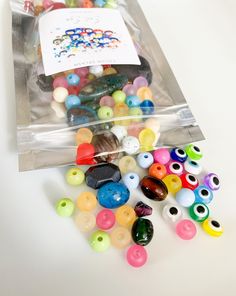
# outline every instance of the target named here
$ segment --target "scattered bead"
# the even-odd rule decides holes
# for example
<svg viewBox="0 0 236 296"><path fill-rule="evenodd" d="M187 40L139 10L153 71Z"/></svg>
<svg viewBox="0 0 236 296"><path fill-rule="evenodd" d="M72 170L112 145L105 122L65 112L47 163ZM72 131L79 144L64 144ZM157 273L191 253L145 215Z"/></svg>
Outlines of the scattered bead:
<svg viewBox="0 0 236 296"><path fill-rule="evenodd" d="M160 148L156 150L153 153L154 161L157 163L163 164L163 165L167 164L170 160L170 154L168 150L169 149L164 148Z"/></svg>
<svg viewBox="0 0 236 296"><path fill-rule="evenodd" d="M93 136L93 134L91 130L87 128L80 128L76 133L75 139L76 141L76 145L79 145L85 143L91 143Z"/></svg>
<svg viewBox="0 0 236 296"><path fill-rule="evenodd" d="M152 215L152 213L153 209L148 205L144 203L141 201L137 203L134 209L137 216L139 217L143 217L147 216Z"/></svg>
<svg viewBox="0 0 236 296"><path fill-rule="evenodd" d="M173 194L177 194L176 193L181 190L182 186L182 182L179 176L172 174L165 176L162 180L165 184L168 189L168 193L169 192Z"/></svg>
<svg viewBox="0 0 236 296"><path fill-rule="evenodd" d="M82 184L84 182L85 176L83 171L77 167L73 167L69 169L66 174L66 180L68 184L74 186L78 186Z"/></svg>
<svg viewBox="0 0 236 296"><path fill-rule="evenodd" d="M190 207L195 201L195 195L193 191L189 189L185 188L183 188L177 192L175 198L176 196L176 200L178 203L179 204L184 207Z"/></svg>
<svg viewBox="0 0 236 296"><path fill-rule="evenodd" d="M144 195L148 198L155 201L162 201L166 198L168 194L168 190L164 182L161 180L149 176L143 178L140 183L141 189Z"/></svg>
<svg viewBox="0 0 236 296"><path fill-rule="evenodd" d="M107 230L111 229L114 225L116 220L114 213L111 210L105 209L103 210L102 210L97 214L96 221L97 227L102 230Z"/></svg>
<svg viewBox="0 0 236 296"><path fill-rule="evenodd" d="M89 68L89 72L97 77L97 78L102 76L103 74L103 66L99 65L94 65L96 66L90 66Z"/></svg>
<svg viewBox="0 0 236 296"><path fill-rule="evenodd" d="M183 188L187 188L192 190L196 189L199 185L199 181L198 180L194 175L190 174L185 174L181 175L182 186Z"/></svg>
<svg viewBox="0 0 236 296"><path fill-rule="evenodd" d="M177 162L170 162L167 166L167 172L170 174L174 174L179 176L182 175L183 171L183 167L181 163Z"/></svg>
<svg viewBox="0 0 236 296"><path fill-rule="evenodd" d="M146 153L142 153L137 156L137 162L140 167L144 169L147 169L148 168L153 164L154 160L154 159L151 153L145 152Z"/></svg>
<svg viewBox="0 0 236 296"><path fill-rule="evenodd" d="M202 172L202 168L196 161L188 160L184 163L184 167L185 171L189 173L194 175L198 175Z"/></svg>
<svg viewBox="0 0 236 296"><path fill-rule="evenodd" d="M144 246L148 245L151 241L153 237L154 233L153 225L151 221L147 219L142 218L138 218L134 223L131 231L132 237L134 242L139 245Z"/></svg>
<svg viewBox="0 0 236 296"><path fill-rule="evenodd" d="M136 189L139 185L140 178L139 177L136 173L128 173L124 175L122 179L124 183L130 191Z"/></svg>
<svg viewBox="0 0 236 296"><path fill-rule="evenodd" d="M144 247L143 247L139 245L133 245L128 249L126 257L127 258L127 262L133 267L137 268L141 267L146 263L147 259L147 253Z"/></svg>
<svg viewBox="0 0 236 296"><path fill-rule="evenodd" d="M186 219L179 221L176 225L176 232L179 237L184 240L190 240L194 238L197 232L197 230L195 224L191 221L187 219Z"/></svg>
<svg viewBox="0 0 236 296"><path fill-rule="evenodd" d="M115 216L116 216L116 220L118 224L124 227L128 227L132 226L136 218L136 214L134 210L131 206L127 205L124 205L117 209Z"/></svg>
<svg viewBox="0 0 236 296"><path fill-rule="evenodd" d="M83 143L78 146L77 151L76 164L79 165L84 165L95 164L94 158L95 150L94 146L91 144L87 143Z"/></svg>
<svg viewBox="0 0 236 296"><path fill-rule="evenodd" d="M155 145L157 141L157 136L153 131L153 130L145 128L145 129L142 130L139 135L139 140L141 147L142 151L151 151Z"/></svg>
<svg viewBox="0 0 236 296"><path fill-rule="evenodd" d="M74 207L75 209L74 203L71 199L67 198L62 198L64 199L59 200L56 205L56 211L59 216L64 217L68 217L72 216L72 215L74 211Z"/></svg>
<svg viewBox="0 0 236 296"><path fill-rule="evenodd" d="M95 195L91 192L82 192L78 197L77 202L77 206L79 210L84 211L91 211L95 209L97 205L97 200Z"/></svg>
<svg viewBox="0 0 236 296"><path fill-rule="evenodd" d="M178 205L170 204L166 204L163 209L162 212L163 219L167 222L172 224L177 222L182 218L183 214L181 209Z"/></svg>
<svg viewBox="0 0 236 296"><path fill-rule="evenodd" d="M206 220L208 218L209 214L209 209L205 204L201 203L194 203L189 209L189 213L192 219L198 222L202 222Z"/></svg>
<svg viewBox="0 0 236 296"><path fill-rule="evenodd" d="M110 239L109 234L103 231L99 230L98 230L91 235L90 240L90 244L93 250L97 252L103 252L107 250L110 246Z"/></svg>
<svg viewBox="0 0 236 296"><path fill-rule="evenodd" d="M122 147L125 153L129 154L130 155L134 154L138 152L140 147L140 144L137 138L130 136L128 136L124 138L122 142Z"/></svg>
<svg viewBox="0 0 236 296"><path fill-rule="evenodd" d="M96 224L96 220L95 215L90 212L78 212L75 218L75 223L77 227L78 227L81 232L89 232L93 230L95 228Z"/></svg>
<svg viewBox="0 0 236 296"><path fill-rule="evenodd" d="M127 135L127 131L126 127L120 125L116 125L112 127L110 131L116 136L120 143Z"/></svg>
<svg viewBox="0 0 236 296"><path fill-rule="evenodd" d="M154 177L158 179L162 179L166 176L167 172L166 167L164 165L157 163L155 163L151 165L149 169L149 176Z"/></svg>
<svg viewBox="0 0 236 296"><path fill-rule="evenodd" d="M212 190L215 191L220 189L220 183L219 178L216 174L212 173L209 174L204 177L204 184Z"/></svg>
<svg viewBox="0 0 236 296"><path fill-rule="evenodd" d="M135 171L135 170L137 166L136 160L131 156L125 156L121 158L119 162L119 166L121 173L125 174L126 173Z"/></svg>
<svg viewBox="0 0 236 296"><path fill-rule="evenodd" d="M197 187L194 191L196 202L204 203L207 204L211 202L213 198L213 193L209 188L204 185L199 185L201 186Z"/></svg>
<svg viewBox="0 0 236 296"><path fill-rule="evenodd" d="M122 249L128 246L131 242L131 234L129 230L127 228L123 227L117 227L111 232L110 236L111 240L111 244L115 247L119 249Z"/></svg>
<svg viewBox="0 0 236 296"><path fill-rule="evenodd" d="M204 221L202 225L204 231L211 236L216 237L220 237L223 233L223 229L219 222L210 218Z"/></svg>
<svg viewBox="0 0 236 296"><path fill-rule="evenodd" d="M178 161L176 162L184 163L187 159L187 155L185 151L183 149L179 148L175 148L171 150L170 154L173 161Z"/></svg>
<svg viewBox="0 0 236 296"><path fill-rule="evenodd" d="M196 161L201 159L203 156L201 151L198 147L193 144L191 144L187 146L185 150L186 152L186 153L191 160L196 160Z"/></svg>

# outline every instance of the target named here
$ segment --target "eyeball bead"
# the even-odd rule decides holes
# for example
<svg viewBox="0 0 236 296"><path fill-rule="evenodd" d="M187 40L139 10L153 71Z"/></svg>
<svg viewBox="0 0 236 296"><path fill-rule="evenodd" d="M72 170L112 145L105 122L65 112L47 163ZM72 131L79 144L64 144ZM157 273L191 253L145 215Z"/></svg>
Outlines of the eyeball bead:
<svg viewBox="0 0 236 296"><path fill-rule="evenodd" d="M176 194L180 189L181 191L182 186L182 182L179 176L172 174L165 176L162 180L165 184L168 189L168 193L169 192L173 194Z"/></svg>
<svg viewBox="0 0 236 296"><path fill-rule="evenodd" d="M183 165L181 163L177 162L172 162L168 163L166 167L167 169L167 173L170 174L174 174L180 176L183 172L184 168L183 170Z"/></svg>
<svg viewBox="0 0 236 296"><path fill-rule="evenodd" d="M176 233L181 239L186 240L190 240L194 238L197 233L197 230L195 225L191 220L185 219L184 220L180 220L176 225Z"/></svg>
<svg viewBox="0 0 236 296"><path fill-rule="evenodd" d="M200 148L192 144L188 145L185 149L185 151L188 156L191 160L196 160L196 161L201 159L203 156L202 152L201 152Z"/></svg>
<svg viewBox="0 0 236 296"><path fill-rule="evenodd" d="M202 225L204 231L211 236L216 237L220 237L223 233L223 229L219 222L210 218L204 221Z"/></svg>
<svg viewBox="0 0 236 296"><path fill-rule="evenodd" d="M90 240L90 244L93 250L97 252L103 252L107 250L110 246L110 239L109 234L103 231L99 230L98 230L91 235Z"/></svg>
<svg viewBox="0 0 236 296"><path fill-rule="evenodd" d="M187 159L187 155L185 151L183 149L176 147L177 148L173 148L170 153L172 160L175 161L182 163L184 163Z"/></svg>
<svg viewBox="0 0 236 296"><path fill-rule="evenodd" d="M122 147L125 153L126 153L130 155L137 153L139 151L140 145L139 141L136 137L130 136L128 136L124 138L122 142Z"/></svg>
<svg viewBox="0 0 236 296"><path fill-rule="evenodd" d="M127 188L131 191L132 190L136 189L139 185L140 178L139 178L138 174L134 173L128 173L124 175L122 179Z"/></svg>
<svg viewBox="0 0 236 296"><path fill-rule="evenodd" d="M140 167L144 169L147 169L148 168L153 164L154 160L154 159L151 153L147 152L143 153L140 153L137 157L137 162Z"/></svg>
<svg viewBox="0 0 236 296"><path fill-rule="evenodd" d="M202 172L202 168L200 164L195 161L189 159L184 163L184 167L185 171L189 173L194 175L198 175Z"/></svg>
<svg viewBox="0 0 236 296"><path fill-rule="evenodd" d="M139 245L132 245L128 250L126 256L126 257L128 264L132 266L132 267L139 268L143 266L146 262L148 257L147 253L144 247Z"/></svg>
<svg viewBox="0 0 236 296"><path fill-rule="evenodd" d="M206 186L212 190L215 191L220 189L220 183L219 178L216 174L212 173L210 173L204 177L204 181L203 181Z"/></svg>
<svg viewBox="0 0 236 296"><path fill-rule="evenodd" d="M181 209L178 205L170 204L166 204L163 209L162 211L162 215L164 220L169 223L175 223L179 221L182 218L183 214Z"/></svg>
<svg viewBox="0 0 236 296"><path fill-rule="evenodd" d="M151 165L149 169L149 176L150 176L154 177L158 179L162 179L166 176L167 172L166 167L164 165L157 163L155 163Z"/></svg>
<svg viewBox="0 0 236 296"><path fill-rule="evenodd" d="M204 203L207 204L211 202L213 198L213 193L209 188L204 185L200 185L202 186L197 187L194 191L196 202Z"/></svg>
<svg viewBox="0 0 236 296"><path fill-rule="evenodd" d="M182 186L183 188L187 188L192 190L196 189L199 185L199 181L198 180L194 175L190 174L184 174L180 176L182 182Z"/></svg>
<svg viewBox="0 0 236 296"><path fill-rule="evenodd" d="M178 204L184 207L190 207L195 201L195 195L193 191L189 189L185 188L183 188L179 191L178 191L175 197L176 197L176 202L177 200Z"/></svg>
<svg viewBox="0 0 236 296"><path fill-rule="evenodd" d="M200 203L194 203L189 209L189 213L191 218L194 220L198 222L202 222L204 221L208 218L209 214L209 209L206 204Z"/></svg>
<svg viewBox="0 0 236 296"><path fill-rule="evenodd" d="M80 81L80 77L76 74L72 73L68 75L67 74L66 80L67 78L68 85L78 85Z"/></svg>
<svg viewBox="0 0 236 296"><path fill-rule="evenodd" d="M159 148L161 149L158 149L153 152L154 162L157 163L164 164L164 165L168 163L170 160L170 154L168 150L169 149L163 148Z"/></svg>

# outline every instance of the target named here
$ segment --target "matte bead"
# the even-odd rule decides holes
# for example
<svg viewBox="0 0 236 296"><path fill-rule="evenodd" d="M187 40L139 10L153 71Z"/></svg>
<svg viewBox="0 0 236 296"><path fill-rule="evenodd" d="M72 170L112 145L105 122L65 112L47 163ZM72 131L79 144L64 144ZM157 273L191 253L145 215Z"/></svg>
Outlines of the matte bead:
<svg viewBox="0 0 236 296"><path fill-rule="evenodd" d="M189 213L192 219L198 222L202 222L206 220L208 218L209 214L209 210L207 206L208 205L206 205L202 203L194 203L189 209Z"/></svg>
<svg viewBox="0 0 236 296"><path fill-rule="evenodd" d="M76 144L79 145L85 143L91 143L93 136L93 134L91 130L87 128L81 128L76 132L75 141L76 139Z"/></svg>
<svg viewBox="0 0 236 296"><path fill-rule="evenodd" d="M140 153L137 157L137 162L140 167L144 169L147 169L148 168L153 164L154 160L154 159L151 153L146 152L144 153Z"/></svg>
<svg viewBox="0 0 236 296"><path fill-rule="evenodd" d="M89 72L89 68L87 67L80 67L82 68L78 68L74 69L75 74L77 74L80 78L85 77L86 77Z"/></svg>
<svg viewBox="0 0 236 296"><path fill-rule="evenodd" d="M66 174L66 180L68 184L74 186L78 186L82 184L84 182L85 176L83 171L77 167L73 167L69 169Z"/></svg>
<svg viewBox="0 0 236 296"><path fill-rule="evenodd" d="M196 160L196 161L201 159L203 156L203 155L200 149L196 146L192 144L188 145L185 149L186 153L191 160Z"/></svg>
<svg viewBox="0 0 236 296"><path fill-rule="evenodd" d="M133 117L132 118L132 122L142 122L143 120L142 116L143 114L142 110L138 107L133 107L129 109L129 116Z"/></svg>
<svg viewBox="0 0 236 296"><path fill-rule="evenodd" d="M126 96L131 96L136 95L137 91L137 87L132 84L128 84L124 86L123 91L124 92L126 93Z"/></svg>
<svg viewBox="0 0 236 296"><path fill-rule="evenodd" d="M95 150L93 145L88 143L82 143L84 144L80 144L77 149L76 164L79 165L84 165L95 164L94 158Z"/></svg>
<svg viewBox="0 0 236 296"><path fill-rule="evenodd" d="M219 190L220 188L220 183L219 178L216 174L212 173L210 173L204 177L204 181L203 181L205 185L206 186L212 190L215 191L215 190Z"/></svg>
<svg viewBox="0 0 236 296"><path fill-rule="evenodd" d="M184 164L184 167L185 171L189 173L194 175L198 175L202 172L202 168L200 164L195 161L190 160L189 158Z"/></svg>
<svg viewBox="0 0 236 296"><path fill-rule="evenodd" d="M107 250L110 246L110 239L109 234L103 231L99 230L95 232L94 232L90 238L90 244L93 250L97 252L103 252Z"/></svg>
<svg viewBox="0 0 236 296"><path fill-rule="evenodd" d="M72 73L72 74L67 75L66 80L67 78L68 85L78 85L80 81L80 77L76 74Z"/></svg>
<svg viewBox="0 0 236 296"><path fill-rule="evenodd" d="M117 74L116 68L115 70L113 67L111 67L109 68L104 69L103 74L103 76L115 74Z"/></svg>
<svg viewBox="0 0 236 296"><path fill-rule="evenodd" d="M139 268L143 266L147 262L147 258L148 258L147 252L143 246L135 245L133 245L128 249L126 257L127 261L132 267Z"/></svg>
<svg viewBox="0 0 236 296"><path fill-rule="evenodd" d="M127 131L126 127L120 125L116 125L112 127L110 131L116 136L120 143L127 135Z"/></svg>
<svg viewBox="0 0 236 296"><path fill-rule="evenodd" d="M68 95L68 90L66 88L62 87L58 87L54 89L53 93L53 97L56 102L60 103L64 103Z"/></svg>
<svg viewBox="0 0 236 296"><path fill-rule="evenodd" d="M207 219L202 223L203 230L209 235L215 237L220 237L223 233L223 229L219 222L211 218Z"/></svg>
<svg viewBox="0 0 236 296"><path fill-rule="evenodd" d="M85 124L90 122L95 121L98 119L96 112L92 109L86 106L77 106L79 107L69 109L67 113L67 118L69 126L73 126Z"/></svg>
<svg viewBox="0 0 236 296"><path fill-rule="evenodd" d="M123 91L119 90L115 91L112 95L112 96L115 102L115 104L124 103L126 99L126 95Z"/></svg>
<svg viewBox="0 0 236 296"><path fill-rule="evenodd" d="M193 191L189 189L185 188L182 188L181 190L177 192L176 196L176 200L178 203L179 204L184 207L190 207L195 201L195 196Z"/></svg>
<svg viewBox="0 0 236 296"><path fill-rule="evenodd" d="M84 211L91 211L95 209L97 205L97 200L95 195L91 192L82 192L78 197L77 202L77 206L79 210Z"/></svg>
<svg viewBox="0 0 236 296"><path fill-rule="evenodd" d="M114 164L110 163L105 163L107 164L103 164L91 167L87 170L85 174L86 180L86 184L90 187L96 189L100 188L100 187L109 182L119 182L121 178L121 175L119 167Z"/></svg>
<svg viewBox="0 0 236 296"><path fill-rule="evenodd" d="M49 92L53 91L53 78L50 76L45 76L44 74L40 74L37 78L37 81L36 82L40 89L44 92Z"/></svg>
<svg viewBox="0 0 236 296"><path fill-rule="evenodd" d="M78 96L80 89L81 89L80 86L76 85L78 86L68 86L67 88L69 95L74 95Z"/></svg>
<svg viewBox="0 0 236 296"><path fill-rule="evenodd" d="M204 185L201 185L195 189L194 192L196 200L196 202L204 203L207 204L211 202L213 198L213 193L208 187Z"/></svg>
<svg viewBox="0 0 236 296"><path fill-rule="evenodd" d="M67 109L68 110L72 108L76 108L80 106L81 103L79 97L75 95L71 95L67 96L65 103L65 105Z"/></svg>
<svg viewBox="0 0 236 296"><path fill-rule="evenodd" d="M138 217L142 217L152 215L152 211L153 211L151 207L150 206L146 204L141 201L137 203L134 209L136 214Z"/></svg>
<svg viewBox="0 0 236 296"><path fill-rule="evenodd" d="M124 205L117 209L115 216L116 216L116 220L118 224L124 227L128 227L132 226L136 218L136 214L134 210L131 206L127 205Z"/></svg>
<svg viewBox="0 0 236 296"><path fill-rule="evenodd" d="M164 182L159 179L153 178L155 177L151 177L147 176L149 177L144 177L141 181L140 185L143 193L146 197L152 200L158 201L162 201L166 198L168 194L168 190Z"/></svg>
<svg viewBox="0 0 236 296"><path fill-rule="evenodd" d="M157 163L164 164L164 165L168 163L170 159L170 154L168 150L169 149L163 148L162 148L155 150L153 153L154 161Z"/></svg>
<svg viewBox="0 0 236 296"><path fill-rule="evenodd" d="M53 82L53 87L54 89L58 87L61 87L68 88L68 84L67 79L63 76L59 76L55 78Z"/></svg>
<svg viewBox="0 0 236 296"><path fill-rule="evenodd" d="M140 133L143 129L143 122L136 122L138 121L134 122L135 121L131 122L127 128L128 135L131 136L138 138L138 137Z"/></svg>
<svg viewBox="0 0 236 296"><path fill-rule="evenodd" d="M170 203L171 204L166 204L163 209L162 212L163 219L168 223L173 224L177 222L182 218L183 214L181 208L177 205L172 204Z"/></svg>
<svg viewBox="0 0 236 296"><path fill-rule="evenodd" d="M65 118L66 116L66 109L63 103L59 103L53 100L50 105L52 109L55 113L58 118Z"/></svg>
<svg viewBox="0 0 236 296"><path fill-rule="evenodd" d="M103 66L101 65L93 65L95 66L90 66L89 68L89 72L97 77L97 78L102 76L103 74Z"/></svg>
<svg viewBox="0 0 236 296"><path fill-rule="evenodd" d="M129 173L128 173L124 175L122 179L124 183L127 187L129 190L133 190L137 188L139 185L140 178L139 177L136 173L131 173L133 172Z"/></svg>
<svg viewBox="0 0 236 296"><path fill-rule="evenodd" d="M96 220L95 215L89 212L80 212L76 215L75 219L75 223L77 227L78 227L81 232L89 232L95 228L96 224Z"/></svg>
<svg viewBox="0 0 236 296"><path fill-rule="evenodd" d="M179 176L172 174L166 176L161 180L164 182L168 189L168 193L169 192L173 194L176 194L180 189L181 191L182 186L182 182Z"/></svg>
<svg viewBox="0 0 236 296"><path fill-rule="evenodd" d="M192 190L196 189L199 185L199 181L198 180L194 175L190 174L184 174L180 176L182 182L182 186L183 188L187 188Z"/></svg>
<svg viewBox="0 0 236 296"><path fill-rule="evenodd" d="M160 126L161 128L159 120L155 118L150 118L146 120L144 124L145 128L148 128L152 130L156 133L158 133L160 130Z"/></svg>
<svg viewBox="0 0 236 296"><path fill-rule="evenodd" d="M136 160L131 156L125 156L121 158L119 162L119 166L121 173L125 174L126 173L135 171L135 170L137 166Z"/></svg>
<svg viewBox="0 0 236 296"><path fill-rule="evenodd" d="M64 217L68 217L72 216L72 215L74 211L74 207L75 209L74 203L71 199L67 198L62 198L64 199L59 200L56 205L56 211L59 216Z"/></svg>
<svg viewBox="0 0 236 296"><path fill-rule="evenodd" d="M153 94L152 93L151 89L148 87L142 87L137 90L137 94L141 99L143 101L152 99Z"/></svg>
<svg viewBox="0 0 236 296"><path fill-rule="evenodd" d="M103 96L100 101L99 103L101 107L103 106L107 106L113 108L115 106L115 102L113 98L110 96Z"/></svg>
<svg viewBox="0 0 236 296"><path fill-rule="evenodd" d="M125 153L129 154L130 155L137 153L139 151L140 145L139 140L137 138L130 136L128 136L124 138L122 142L122 147Z"/></svg>
<svg viewBox="0 0 236 296"><path fill-rule="evenodd" d="M131 234L129 230L127 228L123 227L117 227L111 232L110 236L111 240L111 244L115 247L119 249L122 249L128 246L131 242Z"/></svg>
<svg viewBox="0 0 236 296"><path fill-rule="evenodd" d="M176 233L181 239L186 240L190 240L194 238L197 232L197 230L195 224L191 221L187 219L186 219L179 221L176 225Z"/></svg>
<svg viewBox="0 0 236 296"><path fill-rule="evenodd" d="M157 163L155 163L151 165L149 169L149 176L154 177L158 179L162 179L166 176L167 172L166 167L164 165Z"/></svg>
<svg viewBox="0 0 236 296"><path fill-rule="evenodd" d="M174 161L173 163L172 161L170 162L166 165L168 175L169 174L174 174L179 176L182 175L184 169L182 164L178 162Z"/></svg>
<svg viewBox="0 0 236 296"><path fill-rule="evenodd" d="M173 148L170 153L172 160L175 161L182 163L184 163L187 159L187 155L185 151L183 149L176 147L177 148Z"/></svg>
<svg viewBox="0 0 236 296"><path fill-rule="evenodd" d="M133 85L137 87L138 89L142 87L147 87L149 85L147 80L146 78L142 76L139 76L135 78L133 82Z"/></svg>
<svg viewBox="0 0 236 296"><path fill-rule="evenodd" d="M148 245L151 241L153 237L154 233L153 225L151 221L147 219L142 218L138 218L134 223L131 232L133 240L136 244L144 246Z"/></svg>
<svg viewBox="0 0 236 296"><path fill-rule="evenodd" d="M116 221L115 215L114 214L111 210L105 209L103 210L102 210L97 214L96 221L97 226L99 229L106 230L111 229L114 225Z"/></svg>
<svg viewBox="0 0 236 296"><path fill-rule="evenodd" d="M103 106L99 108L98 113L98 118L102 120L111 119L113 116L113 112L112 108L111 108L107 106Z"/></svg>

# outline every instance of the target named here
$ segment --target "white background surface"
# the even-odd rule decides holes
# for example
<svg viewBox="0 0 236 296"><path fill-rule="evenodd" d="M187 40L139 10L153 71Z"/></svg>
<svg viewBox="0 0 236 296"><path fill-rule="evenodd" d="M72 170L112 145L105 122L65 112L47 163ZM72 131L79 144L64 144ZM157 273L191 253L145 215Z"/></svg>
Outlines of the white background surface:
<svg viewBox="0 0 236 296"><path fill-rule="evenodd" d="M154 204L155 210L153 217L156 233L152 243L147 247L149 254L149 262L143 269L135 270L129 267L123 259L123 253L112 249L104 254L93 253L84 238L76 229L70 220L59 219L53 211L52 201L66 194L76 197L78 193L65 185L63 177L64 169L53 169L22 173L17 173L17 163L15 133L15 110L13 80L13 69L11 49L10 11L7 1L1 0L0 13L0 64L0 96L1 100L0 117L0 200L0 296L16 296L113 295L143 295L171 296L169 295L195 295L236 296L236 241L235 156L236 98L235 94L236 82L236 0L152 0L140 2L185 95L207 139L201 146L204 151L203 165L221 176L222 189L216 196L211 208L214 215L224 226L225 234L219 239L210 238L200 230L196 239L188 242L180 241L159 216L158 204Z"/></svg>

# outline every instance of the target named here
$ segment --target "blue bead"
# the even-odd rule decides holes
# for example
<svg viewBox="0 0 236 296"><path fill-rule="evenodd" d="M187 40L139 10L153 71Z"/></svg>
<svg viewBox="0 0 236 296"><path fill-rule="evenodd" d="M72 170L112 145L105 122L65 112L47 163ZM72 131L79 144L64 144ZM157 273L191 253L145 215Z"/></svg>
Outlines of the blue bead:
<svg viewBox="0 0 236 296"><path fill-rule="evenodd" d="M98 7L103 7L105 5L106 1L104 0L96 0L95 2L95 6Z"/></svg>
<svg viewBox="0 0 236 296"><path fill-rule="evenodd" d="M66 78L69 85L78 85L80 81L80 77L76 74L72 74L74 73L70 74L66 77Z"/></svg>
<svg viewBox="0 0 236 296"><path fill-rule="evenodd" d="M137 156L137 160L138 164L141 168L147 169L148 168L154 163L154 159L151 153L147 152L143 153L141 153Z"/></svg>
<svg viewBox="0 0 236 296"><path fill-rule="evenodd" d="M148 100L144 100L140 105L140 107L145 115L152 114L154 111L154 103L152 101Z"/></svg>
<svg viewBox="0 0 236 296"><path fill-rule="evenodd" d="M131 173L133 172L129 173L128 173L124 175L122 179L124 183L130 191L131 190L136 189L138 187L140 179L138 175L135 173Z"/></svg>
<svg viewBox="0 0 236 296"><path fill-rule="evenodd" d="M65 105L67 109L68 110L72 108L76 108L76 107L80 106L81 102L78 96L74 95L70 95L68 96L67 97L65 103Z"/></svg>
<svg viewBox="0 0 236 296"><path fill-rule="evenodd" d="M183 149L176 147L177 148L173 148L170 153L172 160L177 161L183 163L187 160L187 155Z"/></svg>
<svg viewBox="0 0 236 296"><path fill-rule="evenodd" d="M141 101L139 97L134 95L130 95L132 96L128 96L126 99L126 104L127 104L129 108L134 107L138 107L141 103Z"/></svg>
<svg viewBox="0 0 236 296"><path fill-rule="evenodd" d="M195 198L196 199L195 202L208 204L209 203L212 201L213 197L213 192L207 187L208 186L202 185L198 187L194 190Z"/></svg>
<svg viewBox="0 0 236 296"><path fill-rule="evenodd" d="M100 205L106 208L111 209L117 208L125 204L128 200L130 196L130 193L127 187L123 184L119 183L109 182L101 187L98 191L97 196L98 201Z"/></svg>

